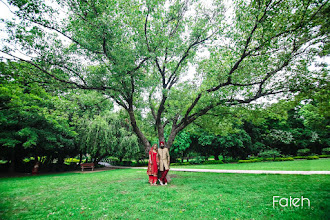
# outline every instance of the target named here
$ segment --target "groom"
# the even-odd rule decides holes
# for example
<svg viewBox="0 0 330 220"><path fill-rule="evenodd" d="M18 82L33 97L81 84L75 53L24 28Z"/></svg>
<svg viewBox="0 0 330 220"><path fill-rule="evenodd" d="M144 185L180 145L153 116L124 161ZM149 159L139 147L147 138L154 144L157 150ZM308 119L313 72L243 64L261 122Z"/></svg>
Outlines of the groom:
<svg viewBox="0 0 330 220"><path fill-rule="evenodd" d="M167 181L166 176L169 170L170 161L170 157L168 148L165 148L164 142L162 141L160 141L160 148L158 149L159 159L160 164L159 167L159 171L161 171L161 177L159 180L160 184L163 185L167 185Z"/></svg>

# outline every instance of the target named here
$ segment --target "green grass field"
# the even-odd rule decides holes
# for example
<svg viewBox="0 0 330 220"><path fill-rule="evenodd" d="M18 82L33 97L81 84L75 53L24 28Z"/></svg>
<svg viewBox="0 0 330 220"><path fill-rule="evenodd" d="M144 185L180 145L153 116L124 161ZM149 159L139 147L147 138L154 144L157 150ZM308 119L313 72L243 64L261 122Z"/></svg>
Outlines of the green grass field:
<svg viewBox="0 0 330 220"><path fill-rule="evenodd" d="M0 219L134 219L266 219L329 219L330 207L330 177L326 175L271 175L237 174L197 173L179 172L171 172L172 182L167 186L150 186L147 182L146 170L121 169L101 172L71 173L25 177L7 178L0 179ZM290 197L304 197L309 199L312 207L294 208L277 206L273 209L273 196Z"/></svg>
<svg viewBox="0 0 330 220"><path fill-rule="evenodd" d="M330 159L320 159L316 160L297 160L293 161L271 162L267 162L245 163L236 163L220 164L198 165L177 166L173 166L173 168L178 168L201 169L223 169L246 170L281 170L312 171L330 171Z"/></svg>

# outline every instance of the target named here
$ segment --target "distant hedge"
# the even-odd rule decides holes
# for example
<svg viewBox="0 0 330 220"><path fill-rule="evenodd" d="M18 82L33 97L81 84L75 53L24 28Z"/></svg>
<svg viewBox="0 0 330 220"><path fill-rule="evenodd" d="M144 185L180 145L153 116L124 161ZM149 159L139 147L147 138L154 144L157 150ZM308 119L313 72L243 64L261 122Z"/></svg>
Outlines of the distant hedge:
<svg viewBox="0 0 330 220"><path fill-rule="evenodd" d="M310 160L319 159L319 157L317 156L307 156L307 158L305 159Z"/></svg>
<svg viewBox="0 0 330 220"><path fill-rule="evenodd" d="M294 161L294 158L290 157L283 158L277 157L275 159L273 158L267 158L257 159L243 160L239 160L238 163L251 163L265 161Z"/></svg>
<svg viewBox="0 0 330 220"><path fill-rule="evenodd" d="M294 159L307 159L308 160L319 159L322 155L320 157L318 156L295 156ZM329 157L330 155L325 155L323 156ZM326 157L321 157L324 158Z"/></svg>
<svg viewBox="0 0 330 220"><path fill-rule="evenodd" d="M225 163L221 160L206 160L208 161L204 161L203 164L223 164Z"/></svg>
<svg viewBox="0 0 330 220"><path fill-rule="evenodd" d="M248 163L261 162L261 160L259 159L251 159L249 160L239 160L238 163Z"/></svg>
<svg viewBox="0 0 330 220"><path fill-rule="evenodd" d="M169 165L173 166L186 165L191 165L191 163L189 162L180 162L176 163L172 163Z"/></svg>

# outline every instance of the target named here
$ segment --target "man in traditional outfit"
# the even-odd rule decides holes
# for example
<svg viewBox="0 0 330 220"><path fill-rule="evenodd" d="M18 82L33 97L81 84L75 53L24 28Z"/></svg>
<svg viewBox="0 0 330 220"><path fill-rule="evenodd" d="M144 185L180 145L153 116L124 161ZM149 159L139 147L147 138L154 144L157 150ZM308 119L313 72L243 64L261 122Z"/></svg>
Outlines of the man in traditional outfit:
<svg viewBox="0 0 330 220"><path fill-rule="evenodd" d="M164 142L162 141L160 141L160 148L158 149L159 159L159 170L161 173L161 177L159 180L160 184L163 185L167 185L167 179L166 177L168 173L169 169L170 161L170 157L168 148L166 148Z"/></svg>

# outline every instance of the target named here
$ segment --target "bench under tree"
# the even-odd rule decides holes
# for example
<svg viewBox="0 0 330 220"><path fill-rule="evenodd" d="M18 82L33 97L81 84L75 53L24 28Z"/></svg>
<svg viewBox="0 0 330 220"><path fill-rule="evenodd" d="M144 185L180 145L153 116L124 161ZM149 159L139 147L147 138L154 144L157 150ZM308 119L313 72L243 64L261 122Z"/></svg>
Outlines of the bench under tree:
<svg viewBox="0 0 330 220"><path fill-rule="evenodd" d="M83 172L85 170L83 169L90 168L91 168L93 172L95 166L94 163L83 163L82 165L81 163L81 168Z"/></svg>

